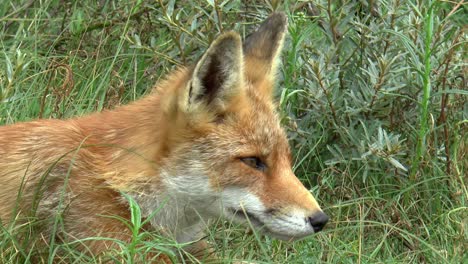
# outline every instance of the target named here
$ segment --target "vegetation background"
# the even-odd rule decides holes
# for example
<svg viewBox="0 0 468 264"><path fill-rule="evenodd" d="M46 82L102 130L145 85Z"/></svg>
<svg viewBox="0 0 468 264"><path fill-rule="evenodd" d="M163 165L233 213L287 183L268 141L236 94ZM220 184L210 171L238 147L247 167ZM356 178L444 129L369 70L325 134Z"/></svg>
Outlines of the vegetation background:
<svg viewBox="0 0 468 264"><path fill-rule="evenodd" d="M40 118L66 118L115 107L142 97L164 75L178 66L195 62L219 31L234 29L244 35L253 30L271 11L285 11L289 18L289 35L284 49L278 94L283 124L287 128L295 154L295 171L318 199L332 219L323 232L295 243L282 242L256 234L246 233L244 228L219 222L208 235L210 241L227 264L235 259L263 263L468 263L468 244L467 135L467 36L468 8L464 1L398 0L234 1L222 0L152 1L131 0L113 1L13 0L0 2L0 125ZM0 263L25 263L42 254L35 245L38 240L32 224L24 226L2 226L0 230ZM115 253L114 262L130 263L146 254L146 249L155 248L165 253L174 244L154 234L139 234L136 220L128 224L135 229L135 241ZM73 246L47 241L50 248L42 261L50 263L58 250L68 250L69 255L63 263L91 263L99 260L73 250ZM153 236L151 243L142 241L142 236Z"/></svg>

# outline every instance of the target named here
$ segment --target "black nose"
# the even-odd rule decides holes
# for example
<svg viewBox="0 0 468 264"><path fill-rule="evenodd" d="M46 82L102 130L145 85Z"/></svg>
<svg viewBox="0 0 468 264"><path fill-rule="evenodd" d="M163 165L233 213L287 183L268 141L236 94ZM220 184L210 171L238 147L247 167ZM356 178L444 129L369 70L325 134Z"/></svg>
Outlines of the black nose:
<svg viewBox="0 0 468 264"><path fill-rule="evenodd" d="M321 231L326 224L328 222L329 218L326 214L322 212L318 212L307 218L309 222L313 228L315 233Z"/></svg>

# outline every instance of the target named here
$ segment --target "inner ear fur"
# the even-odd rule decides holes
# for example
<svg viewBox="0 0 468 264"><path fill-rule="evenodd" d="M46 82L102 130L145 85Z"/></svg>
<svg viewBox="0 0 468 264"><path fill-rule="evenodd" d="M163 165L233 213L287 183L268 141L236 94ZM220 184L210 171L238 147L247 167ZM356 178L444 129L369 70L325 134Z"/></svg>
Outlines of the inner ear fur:
<svg viewBox="0 0 468 264"><path fill-rule="evenodd" d="M239 34L233 32L229 32L221 35L213 42L196 65L193 71L192 76L185 90L185 96L182 97L183 101L179 105L189 112L194 111L200 107L215 110L220 112L229 104L229 100L235 95L241 93L243 81L243 61L242 42Z"/></svg>
<svg viewBox="0 0 468 264"><path fill-rule="evenodd" d="M273 13L264 21L256 31L247 36L243 45L243 50L245 55L246 79L253 83L266 79L273 81L278 69L279 56L282 49L287 29L287 16L283 13Z"/></svg>

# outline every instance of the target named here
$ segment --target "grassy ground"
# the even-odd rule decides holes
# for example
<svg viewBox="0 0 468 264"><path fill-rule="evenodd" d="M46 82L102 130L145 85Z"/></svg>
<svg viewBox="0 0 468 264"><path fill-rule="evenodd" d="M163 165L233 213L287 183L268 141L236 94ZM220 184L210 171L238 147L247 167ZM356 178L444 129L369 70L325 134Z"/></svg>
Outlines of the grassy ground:
<svg viewBox="0 0 468 264"><path fill-rule="evenodd" d="M246 34L272 10L284 10L290 18L289 34L284 53L280 87L278 94L284 125L288 130L295 153L295 170L304 183L309 186L332 219L325 231L297 243L287 243L245 232L243 228L220 222L210 231L209 238L225 260L242 259L260 263L460 263L467 260L468 237L467 145L467 86L466 44L467 6L461 1L355 1L349 0L285 1L115 1L12 0L0 2L0 125L39 118L66 118L114 107L136 99L149 92L152 85L178 65L194 62L218 32L230 28ZM34 243L25 244L18 241L35 241L29 226L19 228L5 227L0 231L0 263L26 263L39 252ZM144 244L137 235L133 245L122 245L118 262L143 253L144 248L155 247L163 251L174 244L154 234L142 234L153 237L150 244ZM56 250L65 248L71 253L66 262L94 262L93 258L73 250L73 245L59 245L52 243L47 251L53 255Z"/></svg>

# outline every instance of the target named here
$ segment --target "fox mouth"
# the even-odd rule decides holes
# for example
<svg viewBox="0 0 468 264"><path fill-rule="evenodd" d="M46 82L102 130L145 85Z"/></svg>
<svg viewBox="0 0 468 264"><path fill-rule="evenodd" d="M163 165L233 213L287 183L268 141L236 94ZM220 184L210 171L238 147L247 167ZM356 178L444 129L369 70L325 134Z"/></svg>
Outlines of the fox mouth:
<svg viewBox="0 0 468 264"><path fill-rule="evenodd" d="M263 221L260 220L259 217L258 217L252 213L242 209L228 208L228 211L233 215L238 218L249 221L253 226L263 228L269 229L268 228Z"/></svg>
<svg viewBox="0 0 468 264"><path fill-rule="evenodd" d="M230 213L237 218L247 222L251 224L253 228L257 229L263 233L270 236L281 240L290 241L294 241L302 238L308 235L289 235L282 233L277 232L273 230L263 221L258 216L251 212L244 210L246 209L226 208ZM267 215L274 215L272 210L268 210L264 213Z"/></svg>
<svg viewBox="0 0 468 264"><path fill-rule="evenodd" d="M257 229L263 233L270 236L281 240L290 241L295 241L303 238L309 235L308 234L298 235L294 235L277 232L271 229L260 217L255 214L244 209L230 207L232 208L227 208L228 212L232 215L238 219L242 220L251 224L253 228ZM268 210L260 213L264 214L268 217L277 215L275 213L276 210Z"/></svg>

